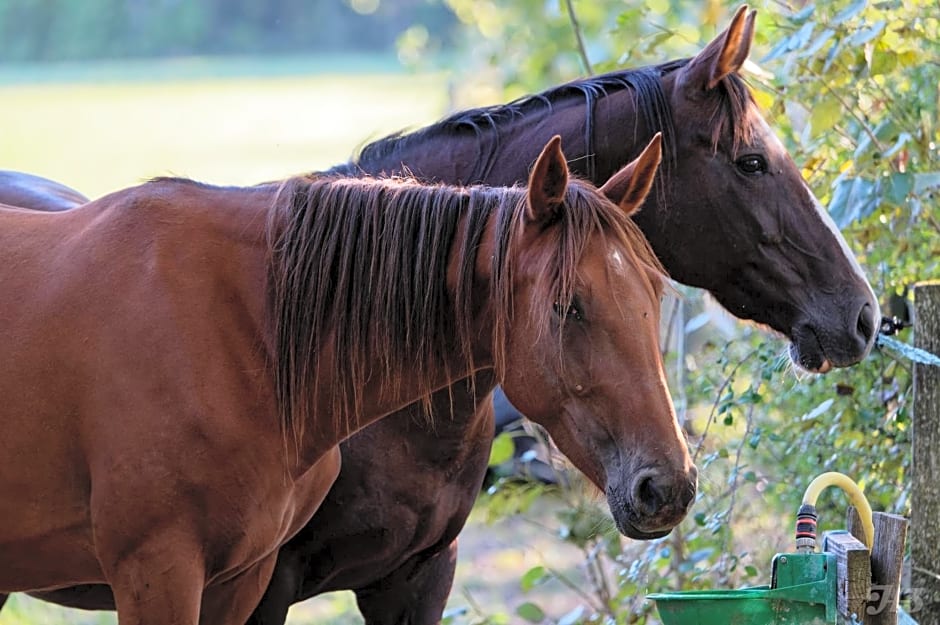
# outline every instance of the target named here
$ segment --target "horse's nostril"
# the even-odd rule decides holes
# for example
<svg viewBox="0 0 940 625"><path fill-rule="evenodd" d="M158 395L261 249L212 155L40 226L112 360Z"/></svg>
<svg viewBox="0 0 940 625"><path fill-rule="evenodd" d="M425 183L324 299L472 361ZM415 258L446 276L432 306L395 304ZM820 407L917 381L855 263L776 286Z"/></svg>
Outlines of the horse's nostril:
<svg viewBox="0 0 940 625"><path fill-rule="evenodd" d="M655 474L649 473L636 480L634 490L634 503L636 507L646 515L653 516L657 514L664 505L666 498L661 487L656 483Z"/></svg>
<svg viewBox="0 0 940 625"><path fill-rule="evenodd" d="M876 330L876 321L874 318L874 310L870 303L866 302L862 307L859 314L857 322L857 329L858 333L863 339L866 344L871 340Z"/></svg>

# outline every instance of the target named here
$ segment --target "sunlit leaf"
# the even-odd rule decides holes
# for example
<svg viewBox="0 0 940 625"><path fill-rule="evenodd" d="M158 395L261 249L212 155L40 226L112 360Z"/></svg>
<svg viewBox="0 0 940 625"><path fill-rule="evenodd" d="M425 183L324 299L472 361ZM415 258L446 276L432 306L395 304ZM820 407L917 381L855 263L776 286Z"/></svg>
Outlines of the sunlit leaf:
<svg viewBox="0 0 940 625"><path fill-rule="evenodd" d="M914 175L914 183L913 187L914 193L919 195L931 190L940 188L940 171L933 172L919 173Z"/></svg>
<svg viewBox="0 0 940 625"><path fill-rule="evenodd" d="M836 40L830 48L827 54L823 65L822 72L827 73L838 58L843 48L844 40Z"/></svg>
<svg viewBox="0 0 940 625"><path fill-rule="evenodd" d="M852 33L849 39L849 44L853 46L860 46L867 43L879 35L884 29L886 25L886 20L880 20L865 28L862 28Z"/></svg>
<svg viewBox="0 0 940 625"><path fill-rule="evenodd" d="M539 606L531 602L527 602L520 605L516 608L516 614L526 620L532 623L541 623L545 618L545 613Z"/></svg>
<svg viewBox="0 0 940 625"><path fill-rule="evenodd" d="M896 58L898 65L905 68L919 65L921 62L921 56L916 52L912 50L907 50L897 54Z"/></svg>
<svg viewBox="0 0 940 625"><path fill-rule="evenodd" d="M523 591L526 592L530 591L536 585L546 580L547 572L545 568L541 566L535 566L524 573L520 580L520 586Z"/></svg>
<svg viewBox="0 0 940 625"><path fill-rule="evenodd" d="M796 23L800 23L812 16L817 6L813 3L808 4L799 11L792 15L791 20Z"/></svg>
<svg viewBox="0 0 940 625"><path fill-rule="evenodd" d="M815 55L835 34L835 30L827 28L815 38L809 46L801 52L801 56L808 57Z"/></svg>
<svg viewBox="0 0 940 625"><path fill-rule="evenodd" d="M818 135L831 129L841 118L844 114L840 102L833 97L829 97L815 103L811 110L810 121L814 134Z"/></svg>
<svg viewBox="0 0 940 625"><path fill-rule="evenodd" d="M455 608L447 609L443 614L443 624L452 623L457 617L464 616L469 613L469 608L466 606L460 606Z"/></svg>
<svg viewBox="0 0 940 625"><path fill-rule="evenodd" d="M891 174L887 187L886 194L887 199L895 204L900 204L904 202L910 192L914 189L915 179L915 175L908 172L896 172Z"/></svg>
<svg viewBox="0 0 940 625"><path fill-rule="evenodd" d="M830 398L823 401L813 409L805 414L799 419L802 421L807 421L816 419L827 411L834 404L834 399Z"/></svg>
<svg viewBox="0 0 940 625"><path fill-rule="evenodd" d="M833 219L841 229L853 222L872 214L878 205L878 184L862 178L848 178L838 182L833 192L828 209Z"/></svg>
<svg viewBox="0 0 940 625"><path fill-rule="evenodd" d="M710 557L716 550L712 547L709 547L690 552L686 557L687 561L693 565L703 561Z"/></svg>
<svg viewBox="0 0 940 625"><path fill-rule="evenodd" d="M862 12L868 4L868 0L855 0L851 4L834 16L830 22L833 25L838 25L856 16Z"/></svg>
<svg viewBox="0 0 940 625"><path fill-rule="evenodd" d="M815 22L807 22L795 33L783 39L776 45L770 51L761 61L762 64L776 59L791 51L803 50L806 47L815 27Z"/></svg>
<svg viewBox="0 0 940 625"><path fill-rule="evenodd" d="M489 460L489 466L499 465L512 459L514 451L514 445L512 437L509 433L502 433L494 439L493 444L491 448Z"/></svg>
<svg viewBox="0 0 940 625"><path fill-rule="evenodd" d="M761 429L756 430L751 436L748 441L748 445L753 449L757 448L760 442L762 435Z"/></svg>
<svg viewBox="0 0 940 625"><path fill-rule="evenodd" d="M906 132L902 132L892 146L885 150L883 157L886 158L891 158L896 154L910 142L912 138L910 133Z"/></svg>
<svg viewBox="0 0 940 625"><path fill-rule="evenodd" d="M879 47L874 50L871 57L870 68L871 75L876 76L890 73L898 64L898 56L893 50L883 49Z"/></svg>

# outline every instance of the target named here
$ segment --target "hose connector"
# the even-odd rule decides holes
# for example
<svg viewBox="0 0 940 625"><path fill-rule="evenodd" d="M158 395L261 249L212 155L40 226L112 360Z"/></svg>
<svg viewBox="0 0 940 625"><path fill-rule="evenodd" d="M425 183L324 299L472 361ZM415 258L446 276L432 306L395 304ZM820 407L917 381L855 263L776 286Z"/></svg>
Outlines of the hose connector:
<svg viewBox="0 0 940 625"><path fill-rule="evenodd" d="M815 551L817 539L817 522L818 518L816 508L813 504L803 503L799 509L796 522L796 550L798 553L811 552Z"/></svg>

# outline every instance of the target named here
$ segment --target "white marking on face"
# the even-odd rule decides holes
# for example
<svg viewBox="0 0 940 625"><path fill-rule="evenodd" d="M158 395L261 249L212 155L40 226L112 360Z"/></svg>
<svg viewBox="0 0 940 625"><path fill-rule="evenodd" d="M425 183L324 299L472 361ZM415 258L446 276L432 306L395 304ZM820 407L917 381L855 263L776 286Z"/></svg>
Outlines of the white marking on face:
<svg viewBox="0 0 940 625"><path fill-rule="evenodd" d="M611 251L609 255L610 266L618 273L623 273L625 270L625 261L620 251L615 249L616 250Z"/></svg>
<svg viewBox="0 0 940 625"><path fill-rule="evenodd" d="M866 286L871 297L871 301L875 308L874 313L874 321L876 325L880 323L881 319L880 305L868 280L855 255L851 250L841 232L828 212L821 204L805 181L803 181L804 188L819 217L837 241L852 269L855 274ZM765 144L786 153L786 149L776 134L762 116L758 116L763 133L762 137ZM874 332L869 342L868 349L872 347L877 337L878 332Z"/></svg>
<svg viewBox="0 0 940 625"><path fill-rule="evenodd" d="M874 308L873 315L873 322L875 326L875 330L870 337L865 351L866 355L871 351L879 335L878 328L881 322L882 316L878 300L865 274L834 221L828 212L821 204L804 181L804 186L808 195L820 218L839 243L854 272L866 286L870 295L870 300Z"/></svg>
<svg viewBox="0 0 940 625"><path fill-rule="evenodd" d="M786 153L786 149L782 142L761 114L756 116L760 123L762 132L761 136L765 144L769 144L768 147L774 148L781 153Z"/></svg>
<svg viewBox="0 0 940 625"><path fill-rule="evenodd" d="M873 299L876 299L873 291L865 275L854 254L850 249L840 231L825 208L820 203L804 180L804 188L812 204L815 208L821 219L833 235L839 244L846 258L852 267L855 274L866 284ZM778 150L782 153L786 152L785 147L767 122L762 116L757 116L762 130L762 138L765 144Z"/></svg>
<svg viewBox="0 0 940 625"><path fill-rule="evenodd" d="M826 209L822 206L809 187L804 180L804 188L812 204L816 210L820 218L836 239L840 246L846 258L849 262L854 272L865 284L868 288L873 300L877 307L877 300L864 272L858 262L854 254L849 247L841 232ZM880 320L880 310L877 310L878 315L876 320Z"/></svg>

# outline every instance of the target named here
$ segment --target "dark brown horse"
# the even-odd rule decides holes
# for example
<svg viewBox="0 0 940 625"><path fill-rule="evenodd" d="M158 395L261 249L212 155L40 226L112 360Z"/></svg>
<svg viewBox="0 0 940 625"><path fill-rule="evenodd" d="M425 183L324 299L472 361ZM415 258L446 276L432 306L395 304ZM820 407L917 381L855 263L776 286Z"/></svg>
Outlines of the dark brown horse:
<svg viewBox="0 0 940 625"><path fill-rule="evenodd" d="M87 202L88 198L77 191L60 183L44 178L26 173L0 170L0 203L13 206L53 212L67 210Z"/></svg>
<svg viewBox="0 0 940 625"><path fill-rule="evenodd" d="M562 134L573 170L593 180L605 180L638 152L656 131L664 134L664 156L661 183L635 218L671 277L685 284L707 289L735 316L761 323L792 339L791 354L798 365L814 373L855 364L867 355L873 345L880 316L877 300L845 241L801 177L800 172L763 117L737 72L749 54L756 13L741 7L729 27L694 58L636 70L619 71L566 84L509 104L462 112L416 132L384 139L364 147L356 160L333 170L343 172L394 173L406 169L422 179L462 183L508 184L524 179L526 164L532 162L540 145L555 133Z"/></svg>
<svg viewBox="0 0 940 625"><path fill-rule="evenodd" d="M576 465L607 493L618 524L631 534L663 536L683 518L695 495L695 472L672 408L658 352L659 299L664 281L657 262L629 215L644 201L660 159L659 138L633 163L614 175L601 192L585 182L570 179L557 136L536 160L528 188L424 186L410 180L299 178L254 188L217 188L179 180L158 180L58 214L0 208L0 286L5 348L0 363L0 414L5 434L0 440L0 591L49 590L81 584L108 583L122 624L243 623L258 603L275 565L278 547L307 523L339 471L338 443L355 430L472 374L494 375L515 403L548 429ZM376 439L376 454L390 443Z"/></svg>
<svg viewBox="0 0 940 625"><path fill-rule="evenodd" d="M766 125L736 72L750 50L754 14L738 11L729 28L695 58L578 81L508 105L465 112L413 134L386 139L364 149L356 164L344 166L345 172L399 170L403 163L423 175L442 180L524 180L531 154L527 138L561 131L573 167L597 181L636 154L653 131L666 132L666 170L643 210L635 216L674 278L709 289L738 316L757 319L793 339L793 357L809 369L852 364L869 350L877 303L843 241L805 186L797 169ZM343 467L336 484L311 522L281 550L272 583L252 622L283 623L289 604L327 590L354 589L368 623L433 623L439 620L451 584L456 535L462 527L482 480L492 433L489 402L475 400L466 381L452 391L432 397L438 416L434 429L421 426L421 408L400 411L343 442ZM57 593L55 600L84 607L107 607L107 588L90 591L105 597ZM477 412L474 420L446 419L452 402L456 416ZM477 377L478 394L491 387L492 377ZM376 454L376 441L393 441L380 454Z"/></svg>

